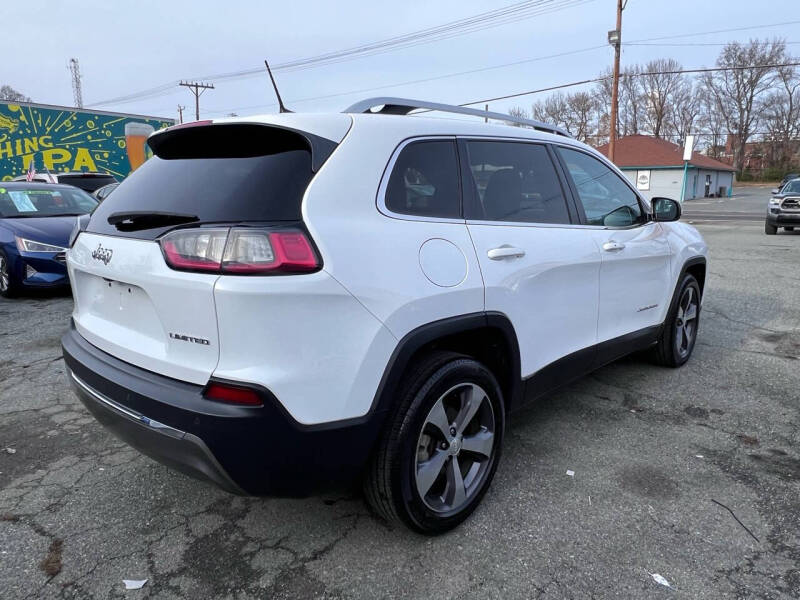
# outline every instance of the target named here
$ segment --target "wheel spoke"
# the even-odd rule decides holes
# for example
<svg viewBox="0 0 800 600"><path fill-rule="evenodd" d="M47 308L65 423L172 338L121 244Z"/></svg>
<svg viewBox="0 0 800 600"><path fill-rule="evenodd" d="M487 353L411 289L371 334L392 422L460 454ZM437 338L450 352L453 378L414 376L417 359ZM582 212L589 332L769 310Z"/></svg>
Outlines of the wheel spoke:
<svg viewBox="0 0 800 600"><path fill-rule="evenodd" d="M461 394L461 398L462 404L458 414L455 420L457 432L462 434L474 417L486 397L481 389L473 385L469 385Z"/></svg>
<svg viewBox="0 0 800 600"><path fill-rule="evenodd" d="M690 321L695 319L697 315L697 307L695 304L691 304L688 308L684 316L684 321Z"/></svg>
<svg viewBox="0 0 800 600"><path fill-rule="evenodd" d="M446 461L449 455L447 451L440 450L435 453L427 461L417 464L417 488L420 496L424 498L434 483L442 472L442 468Z"/></svg>
<svg viewBox="0 0 800 600"><path fill-rule="evenodd" d="M472 436L464 437L462 441L462 450L481 455L482 457L487 458L491 455L494 439L494 434L486 429L483 429Z"/></svg>
<svg viewBox="0 0 800 600"><path fill-rule="evenodd" d="M446 466L447 475L447 487L445 491L445 503L451 508L457 508L463 503L466 497L466 491L457 456L453 456Z"/></svg>
<svg viewBox="0 0 800 600"><path fill-rule="evenodd" d="M438 429L445 440L450 441L453 437L450 433L450 424L443 405L442 399L440 398L431 409L426 422L429 423Z"/></svg>

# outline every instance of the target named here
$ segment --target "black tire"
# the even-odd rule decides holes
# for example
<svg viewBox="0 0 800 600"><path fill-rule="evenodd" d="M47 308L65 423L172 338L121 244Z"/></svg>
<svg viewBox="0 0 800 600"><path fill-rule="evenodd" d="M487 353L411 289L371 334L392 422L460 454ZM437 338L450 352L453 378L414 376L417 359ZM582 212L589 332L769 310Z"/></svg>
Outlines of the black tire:
<svg viewBox="0 0 800 600"><path fill-rule="evenodd" d="M664 325L662 333L654 350L654 358L658 364L669 367L679 367L686 363L691 356L696 340L700 322L700 303L701 293L699 285L695 277L690 274L685 274L679 285L675 303L671 308ZM688 301L694 308L694 313L690 312L686 302L688 296Z"/></svg>
<svg viewBox="0 0 800 600"><path fill-rule="evenodd" d="M0 296L7 298L12 298L16 296L17 292L17 286L12 277L10 271L10 265L6 254L0 249Z"/></svg>
<svg viewBox="0 0 800 600"><path fill-rule="evenodd" d="M788 232L794 231L794 226L790 226L792 227L784 227L784 230Z"/></svg>
<svg viewBox="0 0 800 600"><path fill-rule="evenodd" d="M768 235L775 235L777 232L778 227L769 224L768 222L765 222L765 233Z"/></svg>
<svg viewBox="0 0 800 600"><path fill-rule="evenodd" d="M395 408L387 418L387 425L372 457L364 481L364 489L367 501L378 515L390 522L400 522L421 533L432 535L450 530L465 520L475 509L490 485L500 458L505 420L505 408L501 390L494 375L482 364L468 357L454 353L438 351L427 355L410 368L399 388ZM431 420L438 406L443 406L451 440L449 444ZM468 407L479 396L476 412L460 426L458 418L465 414L454 407ZM479 438L489 454L475 453L470 449ZM436 473L428 487L423 480L426 474ZM493 431L489 432L487 414L493 419ZM419 488L430 490L423 495ZM447 504L447 498L452 498L452 505ZM454 493L461 488L463 495ZM457 430L448 425L459 425Z"/></svg>

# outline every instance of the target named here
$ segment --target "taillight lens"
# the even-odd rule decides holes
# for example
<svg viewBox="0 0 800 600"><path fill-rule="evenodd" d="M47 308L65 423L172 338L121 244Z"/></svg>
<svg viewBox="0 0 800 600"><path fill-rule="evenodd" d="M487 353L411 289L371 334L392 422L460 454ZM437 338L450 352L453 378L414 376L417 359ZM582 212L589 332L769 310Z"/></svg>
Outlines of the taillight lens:
<svg viewBox="0 0 800 600"><path fill-rule="evenodd" d="M167 263L172 267L178 269L215 272L219 271L229 229L195 229L193 230L180 230L173 232L161 239L161 246Z"/></svg>
<svg viewBox="0 0 800 600"><path fill-rule="evenodd" d="M211 382L207 385L203 394L205 398L212 400L233 404L248 406L259 406L263 405L262 399L258 392L250 388L231 385L215 382Z"/></svg>
<svg viewBox="0 0 800 600"><path fill-rule="evenodd" d="M209 229L198 228L175 231L163 237L160 242L166 262L174 269L232 274L269 274L308 272L320 268L319 260L306 234L298 230L281 231L251 228Z"/></svg>

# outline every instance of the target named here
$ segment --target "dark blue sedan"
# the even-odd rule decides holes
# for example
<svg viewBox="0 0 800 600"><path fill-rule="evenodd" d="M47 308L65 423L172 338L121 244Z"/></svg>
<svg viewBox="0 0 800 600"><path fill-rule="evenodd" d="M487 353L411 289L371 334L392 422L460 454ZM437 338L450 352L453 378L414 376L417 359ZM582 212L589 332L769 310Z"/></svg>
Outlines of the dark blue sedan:
<svg viewBox="0 0 800 600"><path fill-rule="evenodd" d="M97 201L84 191L68 185L13 182L0 182L0 296L11 297L23 289L55 287L69 284L66 266L65 251L77 217L90 212L97 206Z"/></svg>

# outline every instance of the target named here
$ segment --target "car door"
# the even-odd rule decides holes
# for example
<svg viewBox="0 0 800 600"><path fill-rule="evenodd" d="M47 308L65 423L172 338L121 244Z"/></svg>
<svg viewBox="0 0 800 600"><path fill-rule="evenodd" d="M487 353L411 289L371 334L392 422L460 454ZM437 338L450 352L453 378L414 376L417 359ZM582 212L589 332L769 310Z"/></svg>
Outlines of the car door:
<svg viewBox="0 0 800 600"><path fill-rule="evenodd" d="M662 322L673 290L670 279L670 248L660 224L650 220L643 202L624 177L596 157L582 150L558 145L557 152L568 175L585 228L593 237L601 252L599 299L598 342L603 342L634 333L645 333Z"/></svg>
<svg viewBox="0 0 800 600"><path fill-rule="evenodd" d="M463 139L459 145L463 168L465 215L484 280L486 310L503 312L511 321L518 337L522 376L528 377L564 357L586 349L592 350L596 340L600 256L594 239L574 223L577 217L564 182L559 176L552 152L545 144L507 140ZM592 357L582 354L579 360L588 368Z"/></svg>

